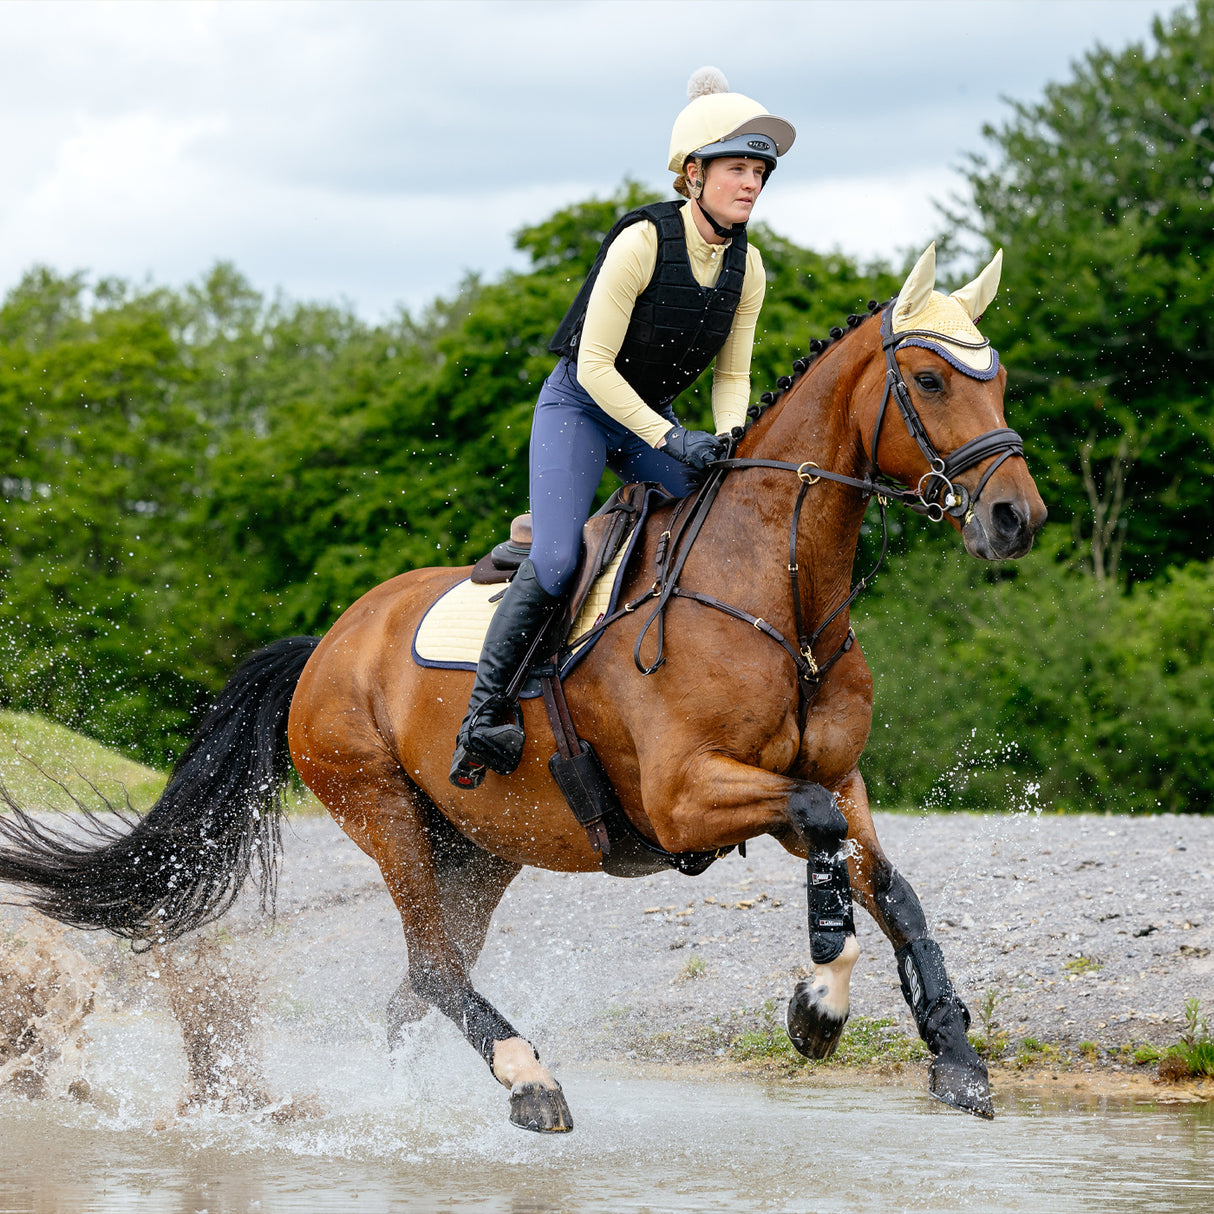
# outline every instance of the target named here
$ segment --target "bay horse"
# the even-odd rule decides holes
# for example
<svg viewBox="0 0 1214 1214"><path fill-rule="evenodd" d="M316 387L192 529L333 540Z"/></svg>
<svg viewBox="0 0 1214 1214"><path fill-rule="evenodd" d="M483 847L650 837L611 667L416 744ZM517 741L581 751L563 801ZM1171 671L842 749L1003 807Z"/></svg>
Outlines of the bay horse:
<svg viewBox="0 0 1214 1214"><path fill-rule="evenodd" d="M992 561L1026 554L1047 513L1002 410L1006 375L992 349L990 373L976 374L965 356L986 346L972 326L997 287L998 261L948 298L935 290L934 250L929 247L893 301L847 321L781 380L710 477L712 496L664 502L651 513L625 572L625 598L655 609L622 611L567 679L568 703L579 734L592 743L630 821L649 841L670 853L717 853L766 833L802 859L844 848L851 892L893 945L904 992L931 1055L928 1090L944 1102L986 1118L993 1114L986 1069L965 1036L969 1021L913 889L886 857L876 835L859 763L872 723L872 678L849 621L853 562L865 513L873 494L909 503L958 529L970 555ZM349 836L376 862L402 918L409 972L388 1006L390 1038L433 1004L456 1023L510 1093L510 1120L526 1128L557 1131L573 1126L566 1098L532 1045L474 989L470 977L499 899L525 865L572 872L596 871L603 860L562 799L547 767L554 736L539 700L523 701L527 746L513 775L490 774L477 792L451 787L447 768L472 675L415 664L410 643L426 610L468 570L425 567L373 588L344 612L323 638L288 638L257 653L233 676L179 761L157 805L138 821L86 817L83 836L37 823L10 800L1 824L0 879L22 885L32 906L70 925L106 929L145 946L178 936L225 912L258 858L262 898L273 897L280 793L293 765ZM810 1057L831 1053L848 1014L848 980L859 950L851 934L795 991L788 1012L790 1037Z"/></svg>

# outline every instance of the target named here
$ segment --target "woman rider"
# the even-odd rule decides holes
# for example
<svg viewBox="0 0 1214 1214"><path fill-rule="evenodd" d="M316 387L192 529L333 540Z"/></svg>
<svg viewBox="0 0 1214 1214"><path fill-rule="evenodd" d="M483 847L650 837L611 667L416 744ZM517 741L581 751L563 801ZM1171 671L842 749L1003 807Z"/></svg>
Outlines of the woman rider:
<svg viewBox="0 0 1214 1214"><path fill-rule="evenodd" d="M796 137L793 127L746 96L730 92L721 72L708 67L693 74L687 91L692 99L674 122L669 163L675 190L688 200L645 206L624 216L607 235L591 272L548 347L562 357L540 391L530 439L531 548L496 609L485 640L466 716L459 731L449 780L458 787L478 788L488 768L509 775L521 759L524 734L504 693L535 639L559 606L580 558L581 533L606 465L625 482L653 480L678 497L691 492L707 465L721 454L728 431L744 422L754 333L766 286L760 253L746 241L746 224L767 177ZM715 359L712 404L716 434L685 429L675 418L670 403Z"/></svg>

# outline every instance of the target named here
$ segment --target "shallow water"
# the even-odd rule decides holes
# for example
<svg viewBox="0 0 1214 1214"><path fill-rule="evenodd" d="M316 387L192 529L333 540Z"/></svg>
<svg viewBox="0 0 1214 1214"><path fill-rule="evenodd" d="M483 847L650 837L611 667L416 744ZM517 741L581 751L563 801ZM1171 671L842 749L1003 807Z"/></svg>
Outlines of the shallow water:
<svg viewBox="0 0 1214 1214"><path fill-rule="evenodd" d="M280 1125L263 1116L212 1111L176 1118L171 1107L180 1076L156 1063L150 1068L133 1061L158 1045L155 1026L111 1028L98 1044L124 1049L96 1068L98 1104L0 1097L0 1212L237 1211L376 1210L509 1212L831 1211L1207 1211L1214 1208L1214 1106L1169 1106L1061 1098L1001 1099L994 1123L981 1122L931 1103L917 1087L803 1086L644 1070L568 1070L561 1076L577 1123L572 1135L538 1136L508 1125L505 1092L445 1047L408 1049L392 1068L367 1043L281 1051L268 1069L281 1081L309 1084L327 1111L318 1117Z"/></svg>
<svg viewBox="0 0 1214 1214"><path fill-rule="evenodd" d="M262 1113L176 1112L188 1079L181 1029L170 1013L165 966L151 954L135 959L124 946L68 935L59 947L89 949L97 968L98 1009L89 1017L82 1069L92 1090L89 1103L0 1095L0 1212L152 1212L232 1214L250 1211L486 1211L495 1214L625 1214L674 1211L906 1211L1195 1213L1214 1211L1214 1105L1167 1106L1054 1094L1031 1097L996 1091L996 1121L984 1123L937 1105L925 1094L923 1068L908 1066L905 1082L842 1085L817 1075L789 1084L729 1078L709 1069L587 1062L619 1055L599 1038L605 1019L638 1003L638 986L681 1006L696 1023L742 999L765 999L788 972L765 976L739 935L727 957L723 943L691 996L677 974L684 955L663 938L642 949L626 916L598 915L613 949L585 950L588 887L576 902L525 875L518 909L506 912L477 971L482 991L528 1027L566 1090L577 1129L569 1136L540 1136L509 1125L507 1097L452 1024L431 1012L388 1060L384 1007L403 972L399 921L371 865L332 829L317 833L312 855L294 855L278 921L224 920L223 955L251 981L265 1089L281 1101L312 1097L320 1115L280 1124ZM631 888L634 921L675 895L642 882ZM755 979L754 988L710 985L730 976L729 955ZM66 1091L67 1073L51 1089Z"/></svg>

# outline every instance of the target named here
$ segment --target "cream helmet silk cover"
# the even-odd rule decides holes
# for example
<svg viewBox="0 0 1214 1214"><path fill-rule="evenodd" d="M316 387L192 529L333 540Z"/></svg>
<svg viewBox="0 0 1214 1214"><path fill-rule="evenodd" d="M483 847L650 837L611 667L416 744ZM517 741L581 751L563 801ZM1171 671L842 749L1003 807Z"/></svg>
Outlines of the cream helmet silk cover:
<svg viewBox="0 0 1214 1214"><path fill-rule="evenodd" d="M933 241L924 252L908 276L894 303L891 321L891 338L905 332L907 336L898 346L919 346L932 350L965 374L979 380L989 380L997 374L999 365L998 355L975 327L974 321L979 319L997 292L1002 267L1002 249L998 250L992 260L979 275L968 284L947 296L935 290L935 245Z"/></svg>
<svg viewBox="0 0 1214 1214"><path fill-rule="evenodd" d="M687 92L692 99L675 120L670 141L669 170L681 174L688 159L698 155L713 156L714 145L728 144L744 135L763 136L773 144L776 156L782 155L791 147L795 137L795 129L788 121L770 114L756 101L739 93L729 92L727 80L716 68L703 68L692 75ZM722 155L751 155L771 162L770 149L761 155L733 146L719 149Z"/></svg>

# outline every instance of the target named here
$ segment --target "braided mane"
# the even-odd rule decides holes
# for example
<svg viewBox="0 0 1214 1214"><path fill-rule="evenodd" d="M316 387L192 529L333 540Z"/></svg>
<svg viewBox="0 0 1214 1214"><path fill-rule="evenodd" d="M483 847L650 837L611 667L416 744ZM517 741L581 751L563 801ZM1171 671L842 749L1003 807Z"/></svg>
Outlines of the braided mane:
<svg viewBox="0 0 1214 1214"><path fill-rule="evenodd" d="M741 439L751 427L782 395L793 387L819 357L831 346L857 327L870 316L876 315L892 301L888 300L883 303L876 300L868 300L867 315L851 314L846 319L846 329L839 326L831 327L828 337L810 340L808 354L798 358L793 362L792 374L778 377L775 391L765 391L760 395L758 404L749 406L747 410L747 421L745 427L734 427L731 433L735 440Z"/></svg>

